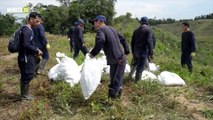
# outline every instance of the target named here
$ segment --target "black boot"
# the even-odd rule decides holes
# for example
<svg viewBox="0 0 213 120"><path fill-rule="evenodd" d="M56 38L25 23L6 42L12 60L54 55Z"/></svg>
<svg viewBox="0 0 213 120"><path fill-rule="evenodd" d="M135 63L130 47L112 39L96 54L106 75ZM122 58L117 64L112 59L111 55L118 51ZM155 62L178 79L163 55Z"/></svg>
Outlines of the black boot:
<svg viewBox="0 0 213 120"><path fill-rule="evenodd" d="M136 82L140 81L142 76L142 72L137 72L136 70L135 82Z"/></svg>
<svg viewBox="0 0 213 120"><path fill-rule="evenodd" d="M21 99L24 100L30 100L35 99L33 97L29 95L29 83L26 84L26 83L21 82L21 87L20 85L21 91Z"/></svg>

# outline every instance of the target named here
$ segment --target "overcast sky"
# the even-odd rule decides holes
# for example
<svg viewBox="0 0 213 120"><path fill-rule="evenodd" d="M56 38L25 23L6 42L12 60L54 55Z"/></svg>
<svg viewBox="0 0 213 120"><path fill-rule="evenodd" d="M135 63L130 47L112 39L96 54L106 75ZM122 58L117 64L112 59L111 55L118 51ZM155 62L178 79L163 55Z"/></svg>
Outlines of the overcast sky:
<svg viewBox="0 0 213 120"><path fill-rule="evenodd" d="M153 17L160 18L164 18L185 19L192 19L197 16L213 13L213 0L117 0L116 4L115 5L115 9L117 13L116 16L123 15L127 14L125 13L129 11L132 15L132 17L137 17L139 18L143 16L146 16L150 18L155 18ZM59 3L55 0L0 0L0 12L5 13L8 7L9 8L13 8L22 7L28 4L29 3L33 3L34 6L38 3L42 3L48 5L48 4L59 5Z"/></svg>

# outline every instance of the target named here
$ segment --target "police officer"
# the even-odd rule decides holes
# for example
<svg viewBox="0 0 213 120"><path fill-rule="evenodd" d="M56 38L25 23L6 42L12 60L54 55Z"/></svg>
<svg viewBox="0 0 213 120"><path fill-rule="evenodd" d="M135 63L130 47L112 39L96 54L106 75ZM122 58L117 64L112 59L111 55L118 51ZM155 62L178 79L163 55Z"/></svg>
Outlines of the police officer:
<svg viewBox="0 0 213 120"><path fill-rule="evenodd" d="M196 44L195 46L196 42L193 32L190 31L189 27L189 23L185 22L182 23L183 31L182 35L181 48L182 53L181 56L181 63L182 67L185 67L186 64L188 67L189 72L192 72L193 67L192 62L192 57L195 56L196 46Z"/></svg>
<svg viewBox="0 0 213 120"><path fill-rule="evenodd" d="M69 40L70 47L70 51L71 53L74 48L73 35L74 28L77 27L78 23L76 22L74 22L74 25L70 27L69 32L68 30L67 36Z"/></svg>
<svg viewBox="0 0 213 120"><path fill-rule="evenodd" d="M123 36L122 36L113 28L105 24L106 20L105 16L101 15L99 15L93 20L94 22L95 27L97 31L96 34L96 39L94 48L93 48L89 54L92 57L96 56L100 51L103 48L107 58L107 64L110 65L110 76L111 78L109 86L108 96L111 98L118 98L121 96L122 92L123 76L126 64L126 55L130 54L129 53L129 50L128 45L126 41ZM122 44L125 52L124 53L120 45Z"/></svg>
<svg viewBox="0 0 213 120"><path fill-rule="evenodd" d="M33 32L31 28L35 27L37 23L36 18L38 17L37 14L38 13L33 12L29 14L29 16L28 21L26 26L22 27L20 38L20 50L18 54L18 64L20 69L21 75L20 83L21 99L31 100L33 97L29 95L29 84L33 77L35 70L35 56L42 55L42 51L38 48L34 42L33 37Z"/></svg>
<svg viewBox="0 0 213 120"><path fill-rule="evenodd" d="M133 33L131 44L132 53L134 58L134 63L133 63L136 70L135 82L139 81L141 79L142 73L144 69L147 58L152 59L153 57L153 35L151 29L148 25L148 18L144 16L144 17L141 18L140 23L141 24ZM134 69L135 68L133 68L130 73L133 73Z"/></svg>
<svg viewBox="0 0 213 120"><path fill-rule="evenodd" d="M49 45L47 40L45 36L45 30L43 24L42 26L43 20L41 19L43 19L41 15L40 14L36 15L38 16L37 19L37 26L33 28L34 36L34 40L39 49L43 52L42 56L37 56L36 65L36 73L38 74L42 74L47 63L49 59L49 54L48 50L50 46Z"/></svg>
<svg viewBox="0 0 213 120"><path fill-rule="evenodd" d="M82 51L85 56L87 52L88 54L88 49L85 47L83 37L84 23L85 22L81 19L78 19L77 23L79 24L74 28L73 35L74 48L74 52L73 59L75 60L78 55L80 50Z"/></svg>

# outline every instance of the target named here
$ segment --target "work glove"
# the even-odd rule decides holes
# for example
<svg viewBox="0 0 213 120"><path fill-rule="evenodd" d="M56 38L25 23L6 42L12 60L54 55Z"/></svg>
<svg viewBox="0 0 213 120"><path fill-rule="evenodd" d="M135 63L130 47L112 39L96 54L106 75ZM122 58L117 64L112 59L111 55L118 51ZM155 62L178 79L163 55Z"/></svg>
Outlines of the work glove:
<svg viewBox="0 0 213 120"><path fill-rule="evenodd" d="M50 45L48 43L46 46L47 49L50 49Z"/></svg>
<svg viewBox="0 0 213 120"><path fill-rule="evenodd" d="M195 52L192 52L191 55L193 58L195 56Z"/></svg>

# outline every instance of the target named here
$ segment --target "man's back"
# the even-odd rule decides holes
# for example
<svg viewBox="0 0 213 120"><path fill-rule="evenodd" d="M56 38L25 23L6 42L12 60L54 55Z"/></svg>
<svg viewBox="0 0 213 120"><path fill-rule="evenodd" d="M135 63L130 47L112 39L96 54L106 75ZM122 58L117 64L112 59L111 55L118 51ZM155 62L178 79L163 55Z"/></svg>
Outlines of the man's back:
<svg viewBox="0 0 213 120"><path fill-rule="evenodd" d="M112 27L108 26L104 26L100 28L97 31L96 40L96 44L95 48L90 52L94 55L98 54L101 48L103 47L103 49L107 57L107 63L109 64L113 64L117 63L118 59L121 59L124 54L121 48L121 42L122 42L119 37L117 31L115 31ZM128 45L126 45L127 47L123 49L128 52Z"/></svg>
<svg viewBox="0 0 213 120"><path fill-rule="evenodd" d="M152 33L150 28L146 25L143 25L139 27L134 31L132 38L132 40L131 45L133 54L137 55L139 56L143 54L147 54L149 51L151 55L152 53L153 55L153 46Z"/></svg>

